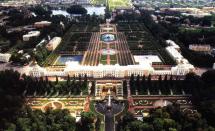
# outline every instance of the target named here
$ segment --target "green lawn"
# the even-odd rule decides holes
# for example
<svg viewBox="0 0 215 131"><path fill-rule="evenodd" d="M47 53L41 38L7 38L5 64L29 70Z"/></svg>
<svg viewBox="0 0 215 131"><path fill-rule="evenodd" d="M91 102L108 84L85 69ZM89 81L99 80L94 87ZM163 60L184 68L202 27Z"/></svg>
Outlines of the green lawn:
<svg viewBox="0 0 215 131"><path fill-rule="evenodd" d="M124 8L131 7L131 3L130 0L109 0L109 9L112 10L116 8L123 8L126 7Z"/></svg>
<svg viewBox="0 0 215 131"><path fill-rule="evenodd" d="M113 65L117 64L117 61L116 60L112 60L111 59L110 64Z"/></svg>
<svg viewBox="0 0 215 131"><path fill-rule="evenodd" d="M130 0L108 0L109 4L109 9L112 10L116 8L123 8L126 7L124 8L131 7L131 3ZM102 5L100 4L105 5L106 4L106 0L91 0L91 3L97 5Z"/></svg>
<svg viewBox="0 0 215 131"><path fill-rule="evenodd" d="M113 61L117 60L116 59L116 55L110 55L110 59Z"/></svg>
<svg viewBox="0 0 215 131"><path fill-rule="evenodd" d="M116 55L110 55L110 60L111 58L110 63L112 65L113 65L117 64L117 60Z"/></svg>
<svg viewBox="0 0 215 131"><path fill-rule="evenodd" d="M101 55L100 61L101 60L102 61L106 61L107 59L107 55Z"/></svg>
<svg viewBox="0 0 215 131"><path fill-rule="evenodd" d="M99 5L105 5L106 4L106 0L90 0L92 4Z"/></svg>
<svg viewBox="0 0 215 131"><path fill-rule="evenodd" d="M99 61L100 64L106 65L107 63L107 55L101 55L101 57Z"/></svg>
<svg viewBox="0 0 215 131"><path fill-rule="evenodd" d="M104 61L105 60L100 60L100 64L107 65L107 61L106 60Z"/></svg>

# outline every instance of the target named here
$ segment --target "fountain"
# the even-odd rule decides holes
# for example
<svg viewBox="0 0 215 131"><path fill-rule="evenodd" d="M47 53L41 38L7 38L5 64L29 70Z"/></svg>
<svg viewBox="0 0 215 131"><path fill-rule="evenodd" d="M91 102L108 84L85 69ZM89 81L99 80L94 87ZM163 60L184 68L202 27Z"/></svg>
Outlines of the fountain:
<svg viewBox="0 0 215 131"><path fill-rule="evenodd" d="M108 96L107 102L106 100L98 102L95 106L97 112L101 113L106 116L104 118L105 127L105 131L114 131L115 129L115 120L114 118L116 114L118 114L123 111L124 107L124 104L122 104L116 101L117 100L113 100L111 101L112 97L111 99L111 88L109 88L107 92L106 96Z"/></svg>
<svg viewBox="0 0 215 131"><path fill-rule="evenodd" d="M114 34L108 33L104 33L106 34L102 34L101 37L101 41L106 42L112 42L116 40L116 36ZM106 28L106 30L109 30L109 28ZM110 30L111 30L111 29L110 28Z"/></svg>
<svg viewBox="0 0 215 131"><path fill-rule="evenodd" d="M108 99L107 106L107 110L111 110L112 107L111 102L111 93L109 88L107 95L108 93Z"/></svg>

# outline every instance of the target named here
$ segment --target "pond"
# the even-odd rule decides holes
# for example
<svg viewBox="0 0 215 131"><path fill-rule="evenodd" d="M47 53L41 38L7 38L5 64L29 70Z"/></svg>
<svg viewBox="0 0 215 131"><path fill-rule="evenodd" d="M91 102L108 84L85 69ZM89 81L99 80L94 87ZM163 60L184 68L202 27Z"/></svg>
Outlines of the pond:
<svg viewBox="0 0 215 131"><path fill-rule="evenodd" d="M115 35L111 34L102 34L101 36L101 40L105 42L110 42L115 41L116 37L115 39Z"/></svg>
<svg viewBox="0 0 215 131"><path fill-rule="evenodd" d="M69 55L62 55L56 60L55 65L65 65L66 62L71 61L78 61L80 63L82 60L83 56L81 55L75 55L77 56Z"/></svg>
<svg viewBox="0 0 215 131"><path fill-rule="evenodd" d="M52 14L55 15L60 15L69 16L71 15L64 10L52 10Z"/></svg>
<svg viewBox="0 0 215 131"><path fill-rule="evenodd" d="M89 6L84 8L87 10L88 14L93 15L95 13L97 15L104 15L105 13L105 8L107 7L97 7Z"/></svg>
<svg viewBox="0 0 215 131"><path fill-rule="evenodd" d="M105 7L100 7L88 6L84 8L87 10L87 14L92 15L95 13L97 15L104 15L105 13ZM52 14L55 15L60 15L69 16L70 14L65 11L67 10L52 10Z"/></svg>

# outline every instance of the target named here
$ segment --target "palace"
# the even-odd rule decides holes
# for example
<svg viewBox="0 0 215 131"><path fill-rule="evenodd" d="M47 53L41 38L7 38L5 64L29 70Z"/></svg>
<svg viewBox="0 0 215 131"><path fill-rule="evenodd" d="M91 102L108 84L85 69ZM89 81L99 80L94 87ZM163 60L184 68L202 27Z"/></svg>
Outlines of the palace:
<svg viewBox="0 0 215 131"><path fill-rule="evenodd" d="M65 66L63 68L53 67L52 66L44 68L37 65L33 66L29 73L30 75L35 77L48 76L68 76L66 75L74 76L85 75L85 74L89 77L97 78L110 77L114 77L121 78L129 76L133 74L142 76L151 74L152 75L163 75L167 74L178 75L184 75L190 72L194 71L194 66L192 65L180 54L178 46L174 46L170 45L166 48L167 51L174 60L177 61L177 65L175 65L167 69L155 69L153 66L153 60L150 60L150 58L156 58L160 60L158 56L148 57L149 55L144 59L137 59L138 57L134 57L129 49L125 36L122 32L117 32L116 25L107 23L100 25L100 33L94 33L91 38L90 43L81 61L73 61L69 60L65 62ZM149 60L145 59L148 58Z"/></svg>

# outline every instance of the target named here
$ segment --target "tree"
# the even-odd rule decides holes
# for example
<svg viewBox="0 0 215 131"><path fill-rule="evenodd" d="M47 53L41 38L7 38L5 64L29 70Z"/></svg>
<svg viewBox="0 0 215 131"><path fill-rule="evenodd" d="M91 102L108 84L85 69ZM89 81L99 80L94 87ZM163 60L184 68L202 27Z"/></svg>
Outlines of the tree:
<svg viewBox="0 0 215 131"><path fill-rule="evenodd" d="M158 82L158 86L161 90L162 92L163 88L163 84L162 77L163 76L159 75Z"/></svg>
<svg viewBox="0 0 215 131"><path fill-rule="evenodd" d="M202 74L201 79L207 84L213 85L215 82L215 70L212 70L208 71Z"/></svg>
<svg viewBox="0 0 215 131"><path fill-rule="evenodd" d="M87 89L88 85L87 87L88 81L88 79L86 73L84 76L84 80L82 84L82 90Z"/></svg>
<svg viewBox="0 0 215 131"><path fill-rule="evenodd" d="M91 112L82 112L81 115L81 119L82 129L85 131L90 131L94 128L93 125L95 117L95 115Z"/></svg>
<svg viewBox="0 0 215 131"><path fill-rule="evenodd" d="M67 77L67 87L71 86L70 85L71 80L69 74Z"/></svg>
<svg viewBox="0 0 215 131"><path fill-rule="evenodd" d="M154 125L155 130L160 131L163 129L164 121L160 118L155 118L153 122L153 127Z"/></svg>
<svg viewBox="0 0 215 131"><path fill-rule="evenodd" d="M95 129L96 131L100 131L100 130L101 126L100 128L101 124L101 120L98 116L97 119L97 120L95 124Z"/></svg>
<svg viewBox="0 0 215 131"><path fill-rule="evenodd" d="M129 123L128 127L129 126L130 131L142 131L144 126L143 122L138 120L134 120L136 121L131 121L133 122Z"/></svg>
<svg viewBox="0 0 215 131"><path fill-rule="evenodd" d="M87 14L87 10L81 6L79 5L72 5L71 7L67 8L67 10L66 11L70 14L83 14L81 15Z"/></svg>
<svg viewBox="0 0 215 131"><path fill-rule="evenodd" d="M92 81L91 92L90 96L91 95L94 95L95 93L95 81Z"/></svg>
<svg viewBox="0 0 215 131"><path fill-rule="evenodd" d="M123 125L127 125L129 122L134 121L134 117L133 114L132 114L128 112L129 113L126 113L123 117Z"/></svg>
<svg viewBox="0 0 215 131"><path fill-rule="evenodd" d="M145 131L154 131L154 130L153 126L147 123L143 123L142 130Z"/></svg>
<svg viewBox="0 0 215 131"><path fill-rule="evenodd" d="M25 100L22 94L23 94L24 91L26 86L25 87L24 80L20 80L20 75L18 72L10 70L5 70L7 71L0 71L0 109L1 107L0 114L1 115L0 122L0 127L4 128L5 127L7 122L13 121L17 116L17 114L21 111L24 104Z"/></svg>
<svg viewBox="0 0 215 131"><path fill-rule="evenodd" d="M125 79L123 82L123 94L127 96L128 91L127 90L127 81Z"/></svg>
<svg viewBox="0 0 215 131"><path fill-rule="evenodd" d="M140 92L140 75L137 75L135 83L138 93Z"/></svg>
<svg viewBox="0 0 215 131"><path fill-rule="evenodd" d="M130 78L129 84L130 86L131 94L135 94L136 87L135 86L134 74L132 74Z"/></svg>
<svg viewBox="0 0 215 131"><path fill-rule="evenodd" d="M151 78L151 74L148 75L147 84L150 89L152 87Z"/></svg>
<svg viewBox="0 0 215 131"><path fill-rule="evenodd" d="M58 80L59 82L58 77L59 76L56 76L56 78L55 85L58 84Z"/></svg>
<svg viewBox="0 0 215 131"><path fill-rule="evenodd" d="M164 121L164 129L168 130L168 129L176 127L176 122L172 119L165 118Z"/></svg>
<svg viewBox="0 0 215 131"><path fill-rule="evenodd" d="M141 94L142 94L147 91L146 80L145 75L143 75L141 82Z"/></svg>
<svg viewBox="0 0 215 131"><path fill-rule="evenodd" d="M32 11L37 15L41 17L42 16L46 16L46 17L51 15L52 13L52 11L47 8L46 8L42 6L38 5L38 6L30 8L31 12Z"/></svg>

